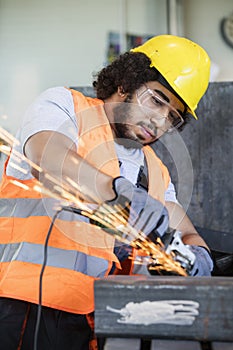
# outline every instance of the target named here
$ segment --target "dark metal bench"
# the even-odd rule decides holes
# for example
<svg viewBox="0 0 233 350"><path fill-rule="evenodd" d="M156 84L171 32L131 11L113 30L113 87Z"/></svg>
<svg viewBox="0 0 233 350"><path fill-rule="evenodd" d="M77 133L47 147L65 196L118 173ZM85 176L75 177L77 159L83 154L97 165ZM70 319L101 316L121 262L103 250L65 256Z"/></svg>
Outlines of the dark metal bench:
<svg viewBox="0 0 233 350"><path fill-rule="evenodd" d="M138 350L147 350L151 349L162 350L168 349L177 350L233 350L233 279L229 277L198 277L156 276L143 277L123 276L112 276L95 281L95 331L98 337L115 338L137 338L141 340Z"/></svg>

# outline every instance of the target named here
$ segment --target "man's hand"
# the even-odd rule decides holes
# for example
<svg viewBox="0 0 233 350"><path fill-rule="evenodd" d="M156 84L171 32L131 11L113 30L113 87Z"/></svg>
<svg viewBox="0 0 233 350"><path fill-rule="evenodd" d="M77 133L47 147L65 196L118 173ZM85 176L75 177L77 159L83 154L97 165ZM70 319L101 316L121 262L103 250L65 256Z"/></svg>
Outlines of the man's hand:
<svg viewBox="0 0 233 350"><path fill-rule="evenodd" d="M128 213L128 223L135 228L138 232L141 231L146 235L150 234L151 232L156 230L159 236L162 236L166 231L168 227L169 220L168 213L166 209L161 202L158 201L153 198L144 190L135 186L129 181L123 177L118 177L113 180L113 189L117 196L112 200L107 202L108 204L113 205L119 206L125 208Z"/></svg>
<svg viewBox="0 0 233 350"><path fill-rule="evenodd" d="M213 261L210 255L210 254L206 248L200 246L196 246L192 245L190 247L191 251L195 254L196 258L194 265L190 273L191 276L211 276L211 272L213 269Z"/></svg>

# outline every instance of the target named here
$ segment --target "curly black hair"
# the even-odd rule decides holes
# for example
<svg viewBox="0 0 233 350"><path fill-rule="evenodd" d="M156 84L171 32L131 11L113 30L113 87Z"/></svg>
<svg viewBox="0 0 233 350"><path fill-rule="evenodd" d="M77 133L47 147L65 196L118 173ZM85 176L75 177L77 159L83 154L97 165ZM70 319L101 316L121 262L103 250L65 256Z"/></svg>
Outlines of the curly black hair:
<svg viewBox="0 0 233 350"><path fill-rule="evenodd" d="M117 92L118 87L122 87L123 92L130 95L143 84L149 81L154 81L158 80L162 76L156 68L150 66L151 61L145 54L138 52L127 52L122 54L110 64L104 68L94 76L93 86L96 93L97 98L104 100L108 98L113 94ZM183 115L185 123L184 123L181 128L188 122L189 116L185 114ZM170 87L169 89L176 95L175 91ZM168 83L165 85L169 85Z"/></svg>
<svg viewBox="0 0 233 350"><path fill-rule="evenodd" d="M151 81L157 80L159 72L154 68L150 66L151 61L145 54L141 53L126 52L118 57L118 58L109 65L101 70L95 77L97 79L93 82L93 86L96 92L97 98L104 100L109 97L114 93L117 92L118 87L121 86L124 92L131 94L137 89L144 83Z"/></svg>

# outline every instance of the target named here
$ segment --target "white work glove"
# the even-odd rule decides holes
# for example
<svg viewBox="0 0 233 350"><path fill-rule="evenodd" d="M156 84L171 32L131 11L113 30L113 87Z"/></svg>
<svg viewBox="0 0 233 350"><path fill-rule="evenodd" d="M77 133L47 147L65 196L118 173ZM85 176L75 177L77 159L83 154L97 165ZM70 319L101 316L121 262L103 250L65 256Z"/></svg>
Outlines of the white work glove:
<svg viewBox="0 0 233 350"><path fill-rule="evenodd" d="M190 245L190 250L195 254L196 258L194 265L190 273L191 276L211 276L211 272L213 269L213 261L210 254L206 248L199 246Z"/></svg>

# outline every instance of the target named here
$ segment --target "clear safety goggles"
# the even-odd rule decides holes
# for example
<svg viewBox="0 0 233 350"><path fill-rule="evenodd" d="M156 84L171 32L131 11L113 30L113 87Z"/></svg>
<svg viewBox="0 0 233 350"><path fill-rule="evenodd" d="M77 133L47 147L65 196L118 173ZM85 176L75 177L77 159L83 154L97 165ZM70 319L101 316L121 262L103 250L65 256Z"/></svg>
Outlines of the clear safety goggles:
<svg viewBox="0 0 233 350"><path fill-rule="evenodd" d="M165 131L171 132L175 129L173 128L178 129L184 122L184 120L180 113L170 104L161 97L158 93L144 85L146 89L145 90L141 89L141 88L136 91L136 97L139 104L140 105L145 107L155 112L155 114L154 118L158 120L165 119ZM162 116L161 118L159 111L163 109L165 106L168 110L167 116Z"/></svg>

